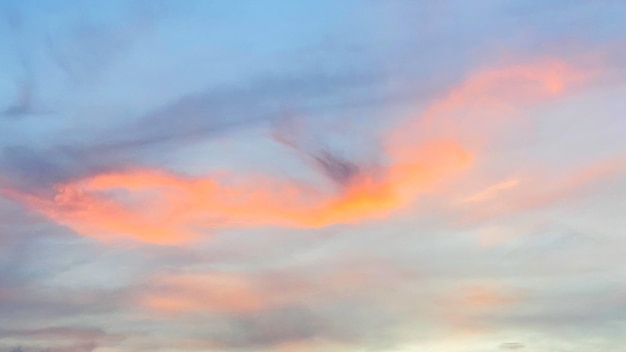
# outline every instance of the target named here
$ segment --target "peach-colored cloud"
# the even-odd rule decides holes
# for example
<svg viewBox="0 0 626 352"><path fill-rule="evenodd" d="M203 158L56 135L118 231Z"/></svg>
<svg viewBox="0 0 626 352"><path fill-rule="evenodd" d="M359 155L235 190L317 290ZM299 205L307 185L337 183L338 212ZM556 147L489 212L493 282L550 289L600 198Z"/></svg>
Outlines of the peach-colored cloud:
<svg viewBox="0 0 626 352"><path fill-rule="evenodd" d="M514 204L522 209L530 209L537 208L557 203L563 200L570 199L575 196L582 195L599 186L601 181L606 180L626 172L626 158L623 154L615 157L605 159L565 172L552 172L557 176L550 179L542 179L539 177L535 177L532 189L527 189L526 192L518 194L517 202Z"/></svg>
<svg viewBox="0 0 626 352"><path fill-rule="evenodd" d="M534 103L561 93L571 85L581 80L585 76L562 61L552 60L536 64L512 66L502 69L480 71L471 75L443 97L437 99L416 118L399 125L385 137L386 164L381 173L376 175L363 173L355 177L337 194L298 185L267 175L210 175L191 177L164 170L138 169L100 174L57 185L51 198L5 188L4 194L45 215L57 223L67 226L82 235L103 238L126 237L154 243L182 243L216 227L279 226L318 227L340 223L352 223L371 218L384 218L394 211L412 203L420 193L468 166L475 157L477 143L495 132L491 125L515 112L520 104Z"/></svg>
<svg viewBox="0 0 626 352"><path fill-rule="evenodd" d="M322 269L316 266L314 271L302 270L298 276L265 274L259 275L228 272L173 273L155 277L135 293L135 303L151 312L162 315L193 314L211 312L235 312L239 313L260 311L305 302L312 304L322 304L326 302L370 294L379 289L386 290L381 284L394 286L415 278L415 274L408 272L385 261L370 258L362 262L345 262L338 267ZM379 304L392 306L399 303L378 302Z"/></svg>
<svg viewBox="0 0 626 352"><path fill-rule="evenodd" d="M515 179L516 183L508 183L512 180L497 184L467 198L461 200L460 204L464 207L464 220L471 222L480 222L517 213L523 213L560 205L571 200L584 197L593 191L602 187L602 181L609 180L623 174L626 170L626 158L621 155L571 169L538 167L536 172L530 173L523 177ZM480 206L476 206L476 201L480 201Z"/></svg>
<svg viewBox="0 0 626 352"><path fill-rule="evenodd" d="M589 80L593 73L579 69L565 61L554 59L546 59L534 63L513 65L501 68L479 70L470 74L455 87L443 95L437 98L422 111L400 128L394 129L388 138L388 144L392 154L401 154L411 153L406 148L425 136L447 138L454 140L464 145L481 146L486 140L494 137L498 130L510 123L512 118L520 118L524 109L550 98L559 96Z"/></svg>
<svg viewBox="0 0 626 352"><path fill-rule="evenodd" d="M86 188L71 183L54 186L54 197L49 197L20 192L16 190L3 190L6 195L25 204L29 207L45 215L52 220L62 225L68 226L80 234L102 238L114 235L127 236L146 241L159 243L171 242L173 238L178 241L188 239L190 234L179 229L164 221L158 221L145 212L137 210L130 209L119 202L93 192Z"/></svg>
<svg viewBox="0 0 626 352"><path fill-rule="evenodd" d="M470 196L462 200L463 203L476 203L485 201L493 198L500 192L507 189L513 188L519 185L520 181L517 179L511 179L509 180L500 182L489 187Z"/></svg>
<svg viewBox="0 0 626 352"><path fill-rule="evenodd" d="M217 312L241 312L257 310L265 306L261 296L253 286L250 281L238 276L221 274L205 275L185 274L187 275L170 275L159 278L151 283L151 288L148 292L142 293L138 298L140 305L152 311L167 314L193 313L210 311Z"/></svg>
<svg viewBox="0 0 626 352"><path fill-rule="evenodd" d="M491 285L472 285L464 288L461 292L460 298L463 305L474 308L494 307L507 305L518 300L518 299L504 294L499 291L502 291Z"/></svg>
<svg viewBox="0 0 626 352"><path fill-rule="evenodd" d="M469 333L471 334L484 332L487 327L483 319L485 315L489 315L504 310L508 309L521 302L524 296L521 292L514 292L494 282L486 282L484 283L478 283L462 286L456 291L445 297L446 306L444 316L452 328L458 332Z"/></svg>

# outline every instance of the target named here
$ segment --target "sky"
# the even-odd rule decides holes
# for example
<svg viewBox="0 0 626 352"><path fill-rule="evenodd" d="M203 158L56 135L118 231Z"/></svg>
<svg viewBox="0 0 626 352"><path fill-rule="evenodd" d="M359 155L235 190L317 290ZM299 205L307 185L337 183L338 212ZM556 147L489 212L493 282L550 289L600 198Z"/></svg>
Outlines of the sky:
<svg viewBox="0 0 626 352"><path fill-rule="evenodd" d="M421 1L399 0L213 0L0 0L0 352L301 352L473 352L508 351L561 352L622 351L626 343L626 59L626 2L617 0Z"/></svg>

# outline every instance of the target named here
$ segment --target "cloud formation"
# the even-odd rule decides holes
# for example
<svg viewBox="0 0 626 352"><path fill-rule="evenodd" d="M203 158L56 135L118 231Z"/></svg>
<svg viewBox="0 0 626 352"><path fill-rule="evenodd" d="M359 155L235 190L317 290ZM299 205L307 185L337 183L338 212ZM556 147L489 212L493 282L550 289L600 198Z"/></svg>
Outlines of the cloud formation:
<svg viewBox="0 0 626 352"><path fill-rule="evenodd" d="M620 350L624 344L623 274L626 178L624 41L626 5L608 1L563 4L527 1L439 2L326 1L160 2L137 0L46 2L7 0L0 5L0 91L0 352L20 347L23 352L346 351L413 352L522 350L583 352Z"/></svg>
<svg viewBox="0 0 626 352"><path fill-rule="evenodd" d="M421 192L467 167L473 158L473 150L495 130L479 131L469 130L469 123L482 130L485 126L506 123L492 120L516 113L515 104L530 104L561 93L573 82L579 81L581 75L564 63L554 60L534 65L521 65L480 72L467 78L449 92L428 106L420 116L394 129L383 143L385 160L376 170L359 170L325 151L312 157L324 173L344 185L337 194L284 181L268 175L245 176L229 173L196 177L189 177L164 170L136 169L101 174L54 186L53 196L40 196L7 189L5 194L83 235L103 238L121 236L157 243L174 243L185 242L210 228L266 225L317 227L341 223L351 223L369 218L384 218L397 209L411 204Z"/></svg>

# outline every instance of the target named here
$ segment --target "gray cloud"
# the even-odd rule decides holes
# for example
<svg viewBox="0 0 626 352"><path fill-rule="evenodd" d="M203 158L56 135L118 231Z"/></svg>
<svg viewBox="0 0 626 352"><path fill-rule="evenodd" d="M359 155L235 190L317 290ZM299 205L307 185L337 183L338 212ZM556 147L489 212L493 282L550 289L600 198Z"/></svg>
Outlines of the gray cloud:
<svg viewBox="0 0 626 352"><path fill-rule="evenodd" d="M274 123L272 137L277 141L293 150L301 158L329 180L340 187L346 187L355 179L361 176L381 176L382 169L380 165L381 151L378 147L379 136L352 128L349 121L342 128L316 123L308 118L298 116L288 116ZM341 146L333 145L333 140L342 140Z"/></svg>
<svg viewBox="0 0 626 352"><path fill-rule="evenodd" d="M30 81L25 81L18 85L16 97L14 102L3 110L0 114L7 118L18 118L35 115L50 114L51 111L38 110L40 109L34 105L33 98L34 92L33 83Z"/></svg>
<svg viewBox="0 0 626 352"><path fill-rule="evenodd" d="M125 126L115 133L110 132L113 141L100 147L104 150L110 147L113 152L127 147L134 148L148 147L157 144L187 143L222 134L232 130L266 124L281 118L289 111L294 110L301 111L305 114L323 110L325 104L336 104L338 95L343 98L353 96L361 91L371 94L379 77L371 72L346 72L335 74L316 71L258 77L246 82L242 82L240 86L229 87L186 95L141 117L133 124Z"/></svg>
<svg viewBox="0 0 626 352"><path fill-rule="evenodd" d="M101 346L107 346L116 345L126 337L118 334L110 334L100 329L79 328L71 327L47 327L43 328L28 330L0 330L0 346L3 346L2 339L24 339L29 341L23 346L13 348L18 349L24 352L38 351L55 352L90 352Z"/></svg>
<svg viewBox="0 0 626 352"><path fill-rule="evenodd" d="M0 174L14 182L14 186L30 190L47 189L51 184L66 181L109 169L122 169L127 165L140 164L142 160L164 148L175 150L180 147L220 136L241 129L267 125L283 117L287 109L295 108L300 111L312 111L323 107L322 101L336 100L337 95L352 95L357 90L370 89L375 86L377 77L363 73L331 75L315 72L309 72L302 75L269 77L254 80L246 86L229 88L188 95L128 123L112 127L104 131L97 131L85 142L59 140L57 145L50 145L45 149L19 145L3 146L0 156ZM347 178L351 167L345 162L330 154L316 155L318 164L333 177Z"/></svg>

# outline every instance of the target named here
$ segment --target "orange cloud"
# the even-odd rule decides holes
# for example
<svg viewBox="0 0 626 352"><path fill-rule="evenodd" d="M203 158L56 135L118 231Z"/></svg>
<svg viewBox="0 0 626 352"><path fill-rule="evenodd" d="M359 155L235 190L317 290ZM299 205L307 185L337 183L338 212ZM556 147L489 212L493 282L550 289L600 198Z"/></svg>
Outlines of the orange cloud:
<svg viewBox="0 0 626 352"><path fill-rule="evenodd" d="M174 239L181 240L189 239L190 235L178 229L165 221L157 221L146 212L130 209L114 199L110 199L88 189L75 184L71 183L55 186L53 197L30 194L13 190L4 190L4 194L25 204L29 207L45 215L52 220L62 225L68 226L78 233L83 235L104 238L116 235L128 236L141 240L158 243L170 242Z"/></svg>
<svg viewBox="0 0 626 352"><path fill-rule="evenodd" d="M393 209L409 204L416 194L442 178L466 165L470 157L461 147L447 142L430 142L418 151L411 163L391 165L386 174L377 179L371 175L363 175L357 178L338 194L328 194L318 190L313 190L264 175L242 177L233 174L229 180L215 176L189 177L164 171L139 169L124 172L103 174L55 186L53 197L48 198L6 189L5 194L44 214L52 220L69 227L81 234L105 239L117 236L123 236L154 243L174 243L185 242L208 228L223 227L276 225L281 226L319 227L338 223L352 223L362 219L387 216Z"/></svg>
<svg viewBox="0 0 626 352"><path fill-rule="evenodd" d="M584 76L561 61L548 61L539 64L513 66L498 70L486 70L471 75L448 93L431 104L418 117L400 125L385 137L386 164L379 175L361 173L336 194L309 188L267 175L211 175L190 177L163 170L139 169L101 174L54 186L54 197L47 197L6 189L4 194L45 215L57 223L67 226L80 234L104 239L126 237L153 243L179 243L188 241L212 228L222 227L271 226L319 227L340 223L353 223L365 219L384 218L395 210L411 204L421 192L467 167L475 157L476 141L485 139L494 132L490 125L517 110L516 105L537 102L560 93Z"/></svg>
<svg viewBox="0 0 626 352"><path fill-rule="evenodd" d="M485 140L495 137L503 127L520 117L523 110L546 99L559 96L587 81L592 73L581 70L561 60L551 59L529 64L513 65L498 69L487 69L473 72L447 93L436 99L419 114L398 129L393 130L388 138L390 150L394 154L401 154L411 153L406 148L425 136L453 139L464 145L481 146Z"/></svg>

